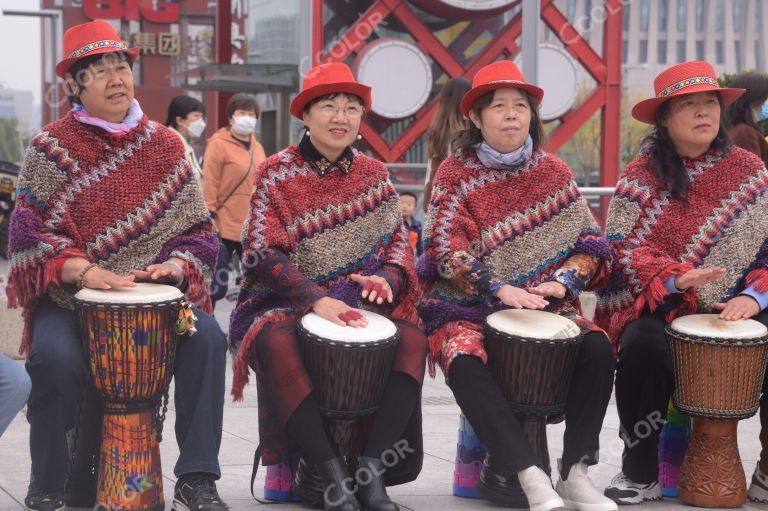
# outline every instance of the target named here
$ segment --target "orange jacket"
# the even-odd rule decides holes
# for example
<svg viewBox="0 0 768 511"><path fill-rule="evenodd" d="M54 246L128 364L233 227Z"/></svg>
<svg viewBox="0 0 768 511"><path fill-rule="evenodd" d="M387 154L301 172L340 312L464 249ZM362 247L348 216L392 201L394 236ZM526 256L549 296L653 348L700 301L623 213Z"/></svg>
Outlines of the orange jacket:
<svg viewBox="0 0 768 511"><path fill-rule="evenodd" d="M244 145L232 136L227 126L218 130L208 140L203 163L203 194L208 210L216 215L215 222L223 239L239 241L243 224L249 211L249 202L253 186L254 176L257 168L266 159L264 149L252 134L250 151L246 150ZM249 176L243 179L247 171ZM226 199L233 190L232 196Z"/></svg>

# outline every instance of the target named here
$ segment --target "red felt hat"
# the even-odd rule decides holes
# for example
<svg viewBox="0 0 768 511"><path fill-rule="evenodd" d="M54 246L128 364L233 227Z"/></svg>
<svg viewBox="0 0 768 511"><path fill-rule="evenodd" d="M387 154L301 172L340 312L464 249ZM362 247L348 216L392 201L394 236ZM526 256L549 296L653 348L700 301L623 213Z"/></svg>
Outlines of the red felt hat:
<svg viewBox="0 0 768 511"><path fill-rule="evenodd" d="M633 107L632 114L635 119L648 124L655 124L655 112L663 103L674 97L702 92L715 92L719 94L726 106L738 99L746 90L734 88L720 88L713 67L708 62L700 61L690 61L673 66L659 74L654 81L655 97L641 101Z"/></svg>
<svg viewBox="0 0 768 511"><path fill-rule="evenodd" d="M56 66L56 74L63 79L67 72L76 61L89 56L106 53L122 51L127 54L132 64L139 56L140 48L136 47L130 48L122 41L112 26L104 21L94 21L74 26L68 29L63 36L64 57Z"/></svg>
<svg viewBox="0 0 768 511"><path fill-rule="evenodd" d="M502 88L516 88L524 90L534 97L540 104L543 99L544 95L543 89L527 83L521 72L515 64L508 60L501 60L485 66L478 71L475 75L472 83L472 87L463 97L460 106L460 110L464 116L468 116L472 105L481 97L488 92L494 90Z"/></svg>
<svg viewBox="0 0 768 511"><path fill-rule="evenodd" d="M371 87L358 83L347 65L340 62L332 62L313 67L304 77L302 90L293 100L290 107L290 111L293 116L301 120L304 107L313 100L324 95L336 93L347 93L359 96L362 100L366 111L370 110L372 105L371 92Z"/></svg>

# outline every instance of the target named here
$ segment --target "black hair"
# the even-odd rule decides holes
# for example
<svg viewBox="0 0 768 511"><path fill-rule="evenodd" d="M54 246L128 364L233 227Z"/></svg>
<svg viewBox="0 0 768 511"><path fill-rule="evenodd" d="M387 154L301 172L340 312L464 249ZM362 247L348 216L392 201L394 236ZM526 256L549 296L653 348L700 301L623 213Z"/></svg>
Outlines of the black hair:
<svg viewBox="0 0 768 511"><path fill-rule="evenodd" d="M690 179L685 167L683 158L679 155L667 128L661 125L670 113L671 101L665 101L657 110L655 114L655 123L652 133L644 140L643 145L651 144L650 162L656 179L666 185L673 198L683 201L687 201L687 193L690 186ZM721 96L717 94L721 109L720 124L718 134L711 144L709 149L723 150L729 147L732 143L728 132L730 124L726 115Z"/></svg>
<svg viewBox="0 0 768 511"><path fill-rule="evenodd" d="M66 73L71 75L77 84L78 90L77 94L72 90L68 82L65 83L65 89L67 93L67 98L71 107L77 104L82 104L79 95L80 91L85 90L87 86L87 80L83 79L83 74L91 65L104 60L109 56L113 56L118 58L118 60L127 62L132 69L132 62L127 52L121 51L113 52L103 53L85 57L74 62L67 71Z"/></svg>
<svg viewBox="0 0 768 511"><path fill-rule="evenodd" d="M182 95L173 98L169 105L167 117L165 124L167 127L177 128L176 118L180 117L185 120L188 115L193 112L201 112L204 116L205 112L205 108L202 102L197 99L190 96Z"/></svg>
<svg viewBox="0 0 768 511"><path fill-rule="evenodd" d="M414 199L416 206L418 203L418 199L416 195L412 192L408 191L405 191L399 194L399 195L401 198L407 196L411 197Z"/></svg>
<svg viewBox="0 0 768 511"><path fill-rule="evenodd" d="M255 95L248 93L237 93L228 100L226 107L226 111L227 119L231 119L237 110L254 111L257 118L260 116L260 106L258 100Z"/></svg>
<svg viewBox="0 0 768 511"><path fill-rule="evenodd" d="M535 151L544 144L545 136L543 126L539 112L539 104L533 96L523 89L518 89L527 99L530 106L531 116L529 131L533 144L533 151ZM464 153L471 148L480 143L484 140L480 129L470 120L466 129L458 133L455 141L453 147L460 149ZM479 118L482 109L488 106L492 102L496 89L488 92L483 95L475 101L470 110Z"/></svg>

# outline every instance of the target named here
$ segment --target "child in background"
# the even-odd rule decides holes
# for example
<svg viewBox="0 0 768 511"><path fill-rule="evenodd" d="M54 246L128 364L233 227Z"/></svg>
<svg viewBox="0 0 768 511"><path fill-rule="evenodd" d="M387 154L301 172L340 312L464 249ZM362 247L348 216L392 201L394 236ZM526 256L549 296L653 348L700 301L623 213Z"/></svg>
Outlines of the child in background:
<svg viewBox="0 0 768 511"><path fill-rule="evenodd" d="M409 234L409 242L417 257L422 254L422 225L414 216L416 212L418 200L415 194L408 192L402 192L400 195L400 203L403 219Z"/></svg>

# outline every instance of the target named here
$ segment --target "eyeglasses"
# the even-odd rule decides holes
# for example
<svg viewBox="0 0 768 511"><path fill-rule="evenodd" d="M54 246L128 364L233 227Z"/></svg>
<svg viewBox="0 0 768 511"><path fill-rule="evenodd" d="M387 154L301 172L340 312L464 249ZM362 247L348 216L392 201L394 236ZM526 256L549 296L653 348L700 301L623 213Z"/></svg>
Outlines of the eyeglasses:
<svg viewBox="0 0 768 511"><path fill-rule="evenodd" d="M315 105L320 114L326 117L335 117L342 110L347 118L356 118L361 117L364 111L364 106L357 104L352 104L346 105L343 109L334 103L322 103Z"/></svg>

